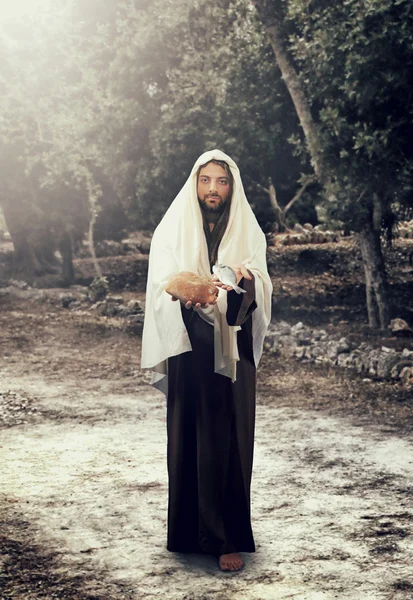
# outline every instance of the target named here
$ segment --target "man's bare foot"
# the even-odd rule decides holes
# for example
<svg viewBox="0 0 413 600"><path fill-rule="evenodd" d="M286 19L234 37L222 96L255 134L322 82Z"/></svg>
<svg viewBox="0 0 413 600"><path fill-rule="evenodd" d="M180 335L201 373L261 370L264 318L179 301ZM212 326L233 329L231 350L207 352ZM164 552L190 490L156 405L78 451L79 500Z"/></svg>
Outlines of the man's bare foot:
<svg viewBox="0 0 413 600"><path fill-rule="evenodd" d="M241 570L244 566L244 562L242 558L239 553L231 553L229 554L224 554L219 557L219 565L222 571L237 571Z"/></svg>

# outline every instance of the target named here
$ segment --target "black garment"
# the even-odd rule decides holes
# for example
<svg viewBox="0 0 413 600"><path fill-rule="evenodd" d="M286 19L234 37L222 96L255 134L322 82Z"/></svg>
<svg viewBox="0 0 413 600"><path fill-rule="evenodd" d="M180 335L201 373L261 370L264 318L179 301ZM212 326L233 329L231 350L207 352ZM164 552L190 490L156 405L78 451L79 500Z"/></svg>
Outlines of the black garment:
<svg viewBox="0 0 413 600"><path fill-rule="evenodd" d="M234 383L227 377L214 373L214 351L213 328L194 311L181 308L193 350L168 359L168 391L167 414L169 493L167 550L179 552L202 552L217 555L234 552L254 552L255 548L250 519L250 490L253 456L255 413L255 394L256 372L253 359L251 314L256 307L253 281L243 280L239 284L247 290L246 294L238 295L233 291L228 293L227 321L231 325L242 325L237 335L240 360L237 364L237 377Z"/></svg>

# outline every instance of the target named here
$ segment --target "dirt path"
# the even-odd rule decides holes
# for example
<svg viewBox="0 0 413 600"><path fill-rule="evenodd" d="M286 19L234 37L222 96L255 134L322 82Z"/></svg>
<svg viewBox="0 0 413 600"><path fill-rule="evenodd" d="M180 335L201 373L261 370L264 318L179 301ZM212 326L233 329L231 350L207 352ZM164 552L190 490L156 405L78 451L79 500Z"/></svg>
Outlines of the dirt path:
<svg viewBox="0 0 413 600"><path fill-rule="evenodd" d="M214 558L167 553L165 547L167 492L165 453L165 404L163 396L153 391L128 364L110 368L115 356L133 354L135 343L117 333L96 338L82 324L83 344L67 356L67 343L76 346L75 331L79 332L79 323L59 324L59 316L32 315L32 336L26 326L27 343L22 343L21 321L28 322L26 315L8 313L19 341L0 366L0 391L8 406L4 429L0 431L1 496L0 509L3 520L0 599L74 599L259 600L297 599L306 600L407 600L413 598L412 547L413 446L411 438L387 434L375 424L356 428L349 418L297 407L293 397L274 403L267 393L259 398L252 506L257 553L246 557L246 569L238 575L219 573Z"/></svg>

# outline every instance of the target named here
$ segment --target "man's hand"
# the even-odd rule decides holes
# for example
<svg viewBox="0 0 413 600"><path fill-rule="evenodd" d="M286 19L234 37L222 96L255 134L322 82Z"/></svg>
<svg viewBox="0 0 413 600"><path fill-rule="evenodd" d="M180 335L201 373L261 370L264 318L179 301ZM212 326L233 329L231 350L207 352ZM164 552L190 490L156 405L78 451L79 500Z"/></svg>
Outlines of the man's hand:
<svg viewBox="0 0 413 600"><path fill-rule="evenodd" d="M240 282L242 278L250 280L253 279L246 267L242 264L234 267L231 267L234 271L237 277L236 282L236 286ZM224 284L217 279L213 279L214 285L228 291L233 291L233 286Z"/></svg>
<svg viewBox="0 0 413 600"><path fill-rule="evenodd" d="M214 302L210 303L200 304L202 303L192 303L191 301L185 302L187 303L182 302L186 309L188 309L188 310L192 308L195 310L197 310L201 308L206 308L211 305L216 304L216 299ZM172 296L171 299L173 301L178 301L178 298Z"/></svg>

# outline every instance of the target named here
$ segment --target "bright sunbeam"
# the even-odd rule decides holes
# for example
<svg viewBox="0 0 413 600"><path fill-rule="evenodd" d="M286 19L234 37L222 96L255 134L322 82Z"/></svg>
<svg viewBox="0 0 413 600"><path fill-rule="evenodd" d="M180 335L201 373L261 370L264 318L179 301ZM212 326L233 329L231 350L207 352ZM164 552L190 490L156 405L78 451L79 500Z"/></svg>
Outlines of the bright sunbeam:
<svg viewBox="0 0 413 600"><path fill-rule="evenodd" d="M53 0L0 0L0 24L16 18L32 17L39 12L44 12L51 7Z"/></svg>

